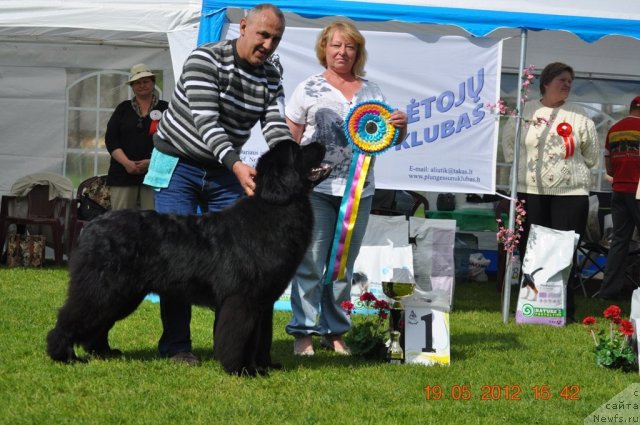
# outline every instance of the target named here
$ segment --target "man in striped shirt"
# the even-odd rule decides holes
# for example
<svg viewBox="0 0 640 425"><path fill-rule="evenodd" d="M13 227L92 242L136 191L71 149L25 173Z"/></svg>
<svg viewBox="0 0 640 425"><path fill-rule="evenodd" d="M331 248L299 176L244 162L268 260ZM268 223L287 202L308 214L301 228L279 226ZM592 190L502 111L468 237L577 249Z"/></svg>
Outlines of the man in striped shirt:
<svg viewBox="0 0 640 425"><path fill-rule="evenodd" d="M155 200L156 211L164 213L195 214L199 208L203 212L220 210L230 205L243 195L253 196L255 169L241 161L239 155L241 148L249 138L252 127L260 120L263 134L269 147L292 137L284 118L284 96L280 73L274 65L266 61L280 43L285 27L284 15L277 7L269 4L263 4L252 8L240 22L240 35L237 39L205 44L194 50L187 59L169 106L160 123L154 142L155 147L146 183L156 187ZM163 333L159 343L159 352L177 362L196 365L199 361L191 352L190 322L191 306L181 299L160 297Z"/></svg>

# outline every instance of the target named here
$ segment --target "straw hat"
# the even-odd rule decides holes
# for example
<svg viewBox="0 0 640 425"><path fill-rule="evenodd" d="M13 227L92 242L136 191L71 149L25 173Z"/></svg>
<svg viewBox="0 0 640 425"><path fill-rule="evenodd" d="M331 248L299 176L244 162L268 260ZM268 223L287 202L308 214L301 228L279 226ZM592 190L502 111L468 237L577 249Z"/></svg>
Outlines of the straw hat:
<svg viewBox="0 0 640 425"><path fill-rule="evenodd" d="M130 72L130 77L126 84L131 84L136 81L142 78L147 77L155 77L157 74L152 73L149 67L145 63L141 63L132 66Z"/></svg>

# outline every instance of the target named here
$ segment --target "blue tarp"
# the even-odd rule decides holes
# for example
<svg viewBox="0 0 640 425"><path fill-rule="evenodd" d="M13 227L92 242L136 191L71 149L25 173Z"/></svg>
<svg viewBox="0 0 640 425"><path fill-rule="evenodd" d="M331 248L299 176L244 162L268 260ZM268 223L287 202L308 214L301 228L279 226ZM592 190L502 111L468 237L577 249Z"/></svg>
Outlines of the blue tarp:
<svg viewBox="0 0 640 425"><path fill-rule="evenodd" d="M525 29L534 31L545 30L570 32L587 42L593 42L608 35L618 35L640 39L640 21L632 19L578 16L572 15L519 12L496 10L486 10L452 7L437 7L426 4L422 5L374 2L330 0L284 0L273 2L285 12L291 12L306 18L313 19L328 16L344 16L356 21L370 21L374 22L391 21L425 24L452 25L459 27L474 36L485 36L498 29L503 28ZM264 1L236 0L223 1L217 0L203 0L203 7L200 32L200 42L215 40L220 38L226 8L235 8L248 9ZM638 7L630 5L633 9Z"/></svg>

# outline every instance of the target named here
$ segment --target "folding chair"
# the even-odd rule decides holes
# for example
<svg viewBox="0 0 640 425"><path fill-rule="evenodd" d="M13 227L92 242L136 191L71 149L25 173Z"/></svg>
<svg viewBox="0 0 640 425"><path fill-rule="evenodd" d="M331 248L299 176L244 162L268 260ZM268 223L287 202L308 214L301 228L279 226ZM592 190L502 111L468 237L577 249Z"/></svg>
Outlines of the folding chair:
<svg viewBox="0 0 640 425"><path fill-rule="evenodd" d="M65 230L65 218L67 213L68 199L57 197L49 200L49 185L37 184L31 189L26 196L28 205L26 216L18 216L12 215L9 211L9 203L18 198L14 196L3 196L0 209L0 244L4 245L4 241L8 233L9 225L14 224L20 226L27 226L50 227L52 234L52 246L54 251L55 261L59 265L63 265L63 241Z"/></svg>
<svg viewBox="0 0 640 425"><path fill-rule="evenodd" d="M574 289L580 288L584 296L588 297L587 286L589 282L602 279L605 269L608 250L604 228L605 216L610 214L610 200L611 194L602 192L591 192L589 198L589 219L585 230L576 249L576 273L578 278L576 283Z"/></svg>
<svg viewBox="0 0 640 425"><path fill-rule="evenodd" d="M578 283L581 287L585 297L589 297L585 286L588 282L604 275L606 268L606 259L609 253L609 248L600 244L592 242L584 242L578 248L578 252L581 259L578 263ZM627 263L625 269L624 277L636 288L640 288L640 275L636 270L640 262L640 247L629 251L627 258ZM595 297L600 293L599 288L591 297Z"/></svg>
<svg viewBox="0 0 640 425"><path fill-rule="evenodd" d="M106 175L97 175L89 178L81 182L78 187L76 193L76 197L72 200L72 204L70 214L70 253L77 242L80 234L85 225L89 222L85 219L78 213L81 206L81 199L87 191L96 190L101 191L100 195L104 197L103 191L107 189L106 182ZM99 190L94 188L99 187Z"/></svg>
<svg viewBox="0 0 640 425"><path fill-rule="evenodd" d="M576 272L578 276L578 283L585 297L588 297L587 289L587 283L593 280L601 280L604 274L606 265L606 260L609 251L607 247L595 242L585 241L580 244L577 249L578 255L578 262ZM598 291L593 296L597 295Z"/></svg>

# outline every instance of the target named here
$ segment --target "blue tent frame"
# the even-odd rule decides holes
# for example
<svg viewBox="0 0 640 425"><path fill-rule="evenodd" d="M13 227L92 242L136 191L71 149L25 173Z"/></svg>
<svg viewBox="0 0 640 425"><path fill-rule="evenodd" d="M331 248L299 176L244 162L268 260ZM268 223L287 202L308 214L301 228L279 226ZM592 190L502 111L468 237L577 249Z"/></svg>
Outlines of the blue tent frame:
<svg viewBox="0 0 640 425"><path fill-rule="evenodd" d="M618 19L602 17L592 17L492 10L485 10L424 5L410 5L355 1L327 0L282 0L273 2L285 13L294 13L304 18L315 19L330 16L343 16L356 21L370 21L375 22L396 21L409 23L456 26L476 37L486 36L495 30L506 28L519 30L521 39L519 70L525 68L528 32L545 30L570 32L586 42L591 43L611 35L616 35L640 39L640 21L631 19ZM222 2L218 0L203 0L202 14L199 32L198 43L219 40L227 19L227 8L248 9L265 1L237 0L230 0ZM515 202L517 182L517 173L513 172L511 178L511 200L507 227L513 231L515 222ZM508 323L510 306L511 284L503 284L502 305L503 323ZM518 141L515 145L513 168L517 171L520 145ZM516 128L516 141L520 140L522 120L519 116ZM507 261L505 276L512 276L512 261ZM516 101L522 111L523 99L519 90Z"/></svg>

